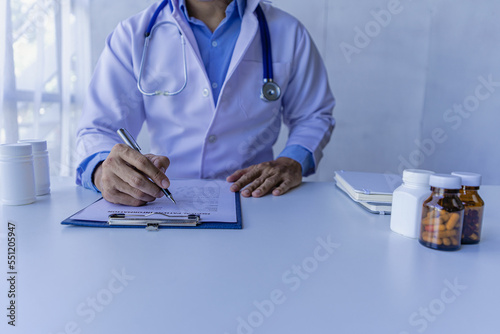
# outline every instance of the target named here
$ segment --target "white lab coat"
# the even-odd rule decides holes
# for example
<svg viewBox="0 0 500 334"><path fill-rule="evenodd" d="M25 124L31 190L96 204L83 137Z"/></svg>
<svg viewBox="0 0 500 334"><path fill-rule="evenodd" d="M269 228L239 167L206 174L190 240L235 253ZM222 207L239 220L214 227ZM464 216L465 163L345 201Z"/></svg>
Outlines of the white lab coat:
<svg viewBox="0 0 500 334"><path fill-rule="evenodd" d="M170 178L222 178L243 167L273 159L272 147L278 136L282 119L290 130L287 145L300 145L312 152L316 167L322 155L322 150L329 141L334 124L332 112L335 103L328 84L327 74L316 47L302 24L288 14L265 3L261 3L270 30L275 81L281 86L282 97L276 102L265 102L260 99L263 76L261 43L258 21L254 12L259 0L248 0L239 35L225 81L216 107L212 97L211 86L198 50L197 43L188 23L178 7L178 0L172 0L174 12L167 6L160 14L156 22L167 21L175 22L186 37L186 45L188 76L186 88L176 96L143 96L136 87L144 44L144 33L158 4L154 4L142 12L120 23L109 37L91 82L78 130L77 150L82 159L96 152L109 150L121 141L115 131L124 126L136 137L145 121L151 134L151 153L168 156L171 161L167 174ZM184 84L182 50L177 30L168 25L156 31L151 43L143 85L146 90L176 90Z"/></svg>

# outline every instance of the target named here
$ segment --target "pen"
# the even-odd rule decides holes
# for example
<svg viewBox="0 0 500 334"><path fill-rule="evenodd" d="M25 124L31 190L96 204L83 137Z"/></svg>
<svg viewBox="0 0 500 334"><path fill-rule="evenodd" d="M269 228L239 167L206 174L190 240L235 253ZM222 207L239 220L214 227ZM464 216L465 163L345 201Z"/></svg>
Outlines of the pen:
<svg viewBox="0 0 500 334"><path fill-rule="evenodd" d="M126 129L122 128L118 130L117 131L118 134L124 142L126 144L138 152L141 153L141 149L140 147L132 136ZM168 189L161 188L166 197L170 199L175 205L177 203L176 202Z"/></svg>

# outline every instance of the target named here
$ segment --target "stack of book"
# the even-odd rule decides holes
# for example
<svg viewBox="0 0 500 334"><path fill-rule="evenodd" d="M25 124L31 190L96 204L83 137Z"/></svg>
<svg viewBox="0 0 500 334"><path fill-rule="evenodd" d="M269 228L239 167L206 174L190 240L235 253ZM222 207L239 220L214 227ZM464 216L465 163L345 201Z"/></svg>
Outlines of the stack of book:
<svg viewBox="0 0 500 334"><path fill-rule="evenodd" d="M392 195L394 190L402 184L402 179L399 175L387 173L373 173L365 172L345 171L336 171L334 177L337 187L350 197L354 201L367 210L373 213L382 214L391 214Z"/></svg>

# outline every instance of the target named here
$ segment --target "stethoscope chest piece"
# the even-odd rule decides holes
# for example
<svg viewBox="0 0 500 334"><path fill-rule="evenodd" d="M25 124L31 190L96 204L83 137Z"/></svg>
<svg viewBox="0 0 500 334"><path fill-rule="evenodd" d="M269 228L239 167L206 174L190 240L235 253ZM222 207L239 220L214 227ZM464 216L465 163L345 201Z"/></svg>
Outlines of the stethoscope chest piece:
<svg viewBox="0 0 500 334"><path fill-rule="evenodd" d="M262 87L261 94L261 99L267 102L272 102L277 100L280 98L281 92L279 85L274 82L274 81L270 80L266 80L263 85Z"/></svg>

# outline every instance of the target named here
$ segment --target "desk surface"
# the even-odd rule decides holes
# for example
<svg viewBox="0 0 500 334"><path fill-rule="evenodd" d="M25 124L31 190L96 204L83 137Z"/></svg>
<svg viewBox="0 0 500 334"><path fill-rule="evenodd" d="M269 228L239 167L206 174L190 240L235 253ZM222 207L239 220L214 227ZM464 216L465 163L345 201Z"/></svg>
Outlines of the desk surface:
<svg viewBox="0 0 500 334"><path fill-rule="evenodd" d="M21 207L0 206L1 235L0 333L214 333L218 334L255 333L497 333L500 307L500 265L499 187L482 187L480 192L486 204L483 226L483 239L479 245L464 246L458 252L443 252L425 248L416 241L390 232L388 216L373 215L363 210L337 190L333 183L306 183L284 196L242 200L244 230L163 230L155 233L137 229L105 229L61 226L61 221L98 198L97 194L73 185L70 180L54 182L51 195L40 197L35 204ZM7 325L7 299L7 221L15 222L17 259L16 306L16 328Z"/></svg>

